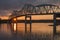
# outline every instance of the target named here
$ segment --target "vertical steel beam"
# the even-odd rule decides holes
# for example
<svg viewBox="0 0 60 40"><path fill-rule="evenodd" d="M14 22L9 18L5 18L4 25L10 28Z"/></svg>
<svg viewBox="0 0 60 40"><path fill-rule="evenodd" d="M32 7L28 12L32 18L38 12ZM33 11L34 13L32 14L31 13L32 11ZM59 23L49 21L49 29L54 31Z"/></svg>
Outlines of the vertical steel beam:
<svg viewBox="0 0 60 40"><path fill-rule="evenodd" d="M32 24L31 17L30 15L27 16L25 16L25 34L27 31L27 18L29 18L30 29L30 33L32 31L32 27L31 22Z"/></svg>
<svg viewBox="0 0 60 40"><path fill-rule="evenodd" d="M30 18L30 32L32 32L32 26L31 15Z"/></svg>
<svg viewBox="0 0 60 40"><path fill-rule="evenodd" d="M54 12L54 24L53 31L53 35L57 34L56 33L56 14Z"/></svg>
<svg viewBox="0 0 60 40"><path fill-rule="evenodd" d="M27 31L27 16L25 16L25 34Z"/></svg>

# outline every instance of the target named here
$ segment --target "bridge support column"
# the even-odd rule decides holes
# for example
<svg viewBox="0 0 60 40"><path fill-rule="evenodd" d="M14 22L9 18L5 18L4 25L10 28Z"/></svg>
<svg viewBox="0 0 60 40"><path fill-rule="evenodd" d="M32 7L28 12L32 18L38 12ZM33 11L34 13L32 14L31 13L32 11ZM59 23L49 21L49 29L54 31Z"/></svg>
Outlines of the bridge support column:
<svg viewBox="0 0 60 40"><path fill-rule="evenodd" d="M57 34L56 33L56 14L54 14L54 24L53 31L53 35Z"/></svg>
<svg viewBox="0 0 60 40"><path fill-rule="evenodd" d="M30 18L30 32L32 32L32 26L31 15Z"/></svg>
<svg viewBox="0 0 60 40"><path fill-rule="evenodd" d="M27 31L27 16L25 16L25 34Z"/></svg>
<svg viewBox="0 0 60 40"><path fill-rule="evenodd" d="M25 33L27 33L27 25L28 21L27 23L27 18L29 18L30 30L30 34L32 30L32 28L31 23L32 25L31 19L31 15L27 15L29 16L25 16Z"/></svg>

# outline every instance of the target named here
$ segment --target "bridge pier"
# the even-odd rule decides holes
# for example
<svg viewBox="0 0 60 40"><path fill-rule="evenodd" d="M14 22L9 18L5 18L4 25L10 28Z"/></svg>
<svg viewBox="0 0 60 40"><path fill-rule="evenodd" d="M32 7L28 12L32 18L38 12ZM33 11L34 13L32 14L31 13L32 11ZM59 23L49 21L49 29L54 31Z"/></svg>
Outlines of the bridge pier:
<svg viewBox="0 0 60 40"><path fill-rule="evenodd" d="M54 23L53 32L55 36L56 32L57 20L56 18L60 18L60 13L54 13Z"/></svg>
<svg viewBox="0 0 60 40"><path fill-rule="evenodd" d="M27 33L27 25L28 21L27 23L27 18L29 18L30 30L30 34L32 30L32 24L31 26L32 22L31 19L31 15L26 15L25 18L25 33Z"/></svg>
<svg viewBox="0 0 60 40"><path fill-rule="evenodd" d="M54 13L54 23L53 32L55 36L56 32L57 20L56 18L60 18L60 13Z"/></svg>
<svg viewBox="0 0 60 40"><path fill-rule="evenodd" d="M30 15L30 31L31 33L32 31L32 21L31 20L32 20Z"/></svg>
<svg viewBox="0 0 60 40"><path fill-rule="evenodd" d="M53 31L53 35L57 34L56 33L56 15L55 12L53 17L55 18L53 18L54 22Z"/></svg>

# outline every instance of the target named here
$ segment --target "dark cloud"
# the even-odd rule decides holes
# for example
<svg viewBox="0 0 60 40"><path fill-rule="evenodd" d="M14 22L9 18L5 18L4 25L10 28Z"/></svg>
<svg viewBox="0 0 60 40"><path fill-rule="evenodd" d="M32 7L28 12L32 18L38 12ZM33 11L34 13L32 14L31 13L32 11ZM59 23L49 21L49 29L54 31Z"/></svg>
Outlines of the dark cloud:
<svg viewBox="0 0 60 40"><path fill-rule="evenodd" d="M19 8L25 4L26 3L33 3L35 1L31 0L0 0L0 9L14 9Z"/></svg>
<svg viewBox="0 0 60 40"><path fill-rule="evenodd" d="M11 10L0 10L0 16L8 16L13 12Z"/></svg>
<svg viewBox="0 0 60 40"><path fill-rule="evenodd" d="M49 3L59 3L60 1L60 0L0 0L0 9L15 9L19 8L26 3L36 4Z"/></svg>
<svg viewBox="0 0 60 40"><path fill-rule="evenodd" d="M31 3L31 4L38 5L38 4L45 4L45 3L58 4L60 3L60 0L0 0L0 15L7 15L8 14L8 12L11 12L12 10L14 10L14 9L21 9L21 8L25 3ZM9 11L9 10L11 10Z"/></svg>
<svg viewBox="0 0 60 40"><path fill-rule="evenodd" d="M18 0L0 0L0 9L14 9L18 8L21 3L21 2L18 1L20 0L16 1Z"/></svg>

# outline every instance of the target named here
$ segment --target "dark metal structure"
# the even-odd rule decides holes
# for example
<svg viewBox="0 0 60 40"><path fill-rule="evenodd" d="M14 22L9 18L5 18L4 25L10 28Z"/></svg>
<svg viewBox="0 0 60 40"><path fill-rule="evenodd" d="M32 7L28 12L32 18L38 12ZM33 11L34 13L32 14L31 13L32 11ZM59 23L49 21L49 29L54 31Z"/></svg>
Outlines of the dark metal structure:
<svg viewBox="0 0 60 40"><path fill-rule="evenodd" d="M50 4L43 4L35 6L34 6L31 4L25 4L23 8L19 11L13 11L12 15L10 15L10 20L14 19L12 18L22 17L20 16L25 16L25 32L27 32L27 18L30 18L30 33L31 31L31 27L32 29L31 25L32 21L31 23L31 15L53 15L51 14L55 15L53 17L54 23L53 32L55 35L56 31L56 17L60 17L60 11L58 10L60 10L59 6Z"/></svg>

